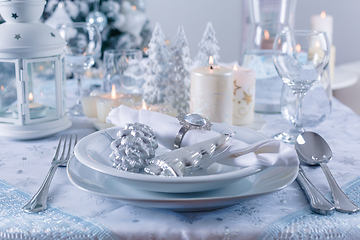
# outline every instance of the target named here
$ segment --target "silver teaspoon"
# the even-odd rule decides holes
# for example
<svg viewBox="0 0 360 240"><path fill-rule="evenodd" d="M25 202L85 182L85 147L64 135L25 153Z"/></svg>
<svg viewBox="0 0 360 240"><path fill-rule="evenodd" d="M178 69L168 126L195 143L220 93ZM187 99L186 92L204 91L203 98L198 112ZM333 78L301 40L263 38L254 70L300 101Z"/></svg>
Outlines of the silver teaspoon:
<svg viewBox="0 0 360 240"><path fill-rule="evenodd" d="M329 146L325 140L321 136L316 133L312 132L304 132L298 136L295 145L296 150L299 156L300 161L302 161L309 165L320 165L329 183L332 193L334 204L337 211L348 213L353 213L359 211L359 207L354 204L341 189L334 178L326 164L328 162L332 159L332 152Z"/></svg>

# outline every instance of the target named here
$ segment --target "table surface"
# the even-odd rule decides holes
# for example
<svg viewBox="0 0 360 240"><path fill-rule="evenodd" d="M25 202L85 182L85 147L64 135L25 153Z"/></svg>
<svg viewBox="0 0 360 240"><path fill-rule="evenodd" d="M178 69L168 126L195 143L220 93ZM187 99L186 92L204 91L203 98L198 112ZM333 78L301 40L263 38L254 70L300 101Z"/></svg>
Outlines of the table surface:
<svg viewBox="0 0 360 240"><path fill-rule="evenodd" d="M334 79L331 83L332 90L336 90L346 88L351 86L357 83L358 79L358 76L353 72L345 70L347 69L343 69L340 67L336 68L335 67Z"/></svg>
<svg viewBox="0 0 360 240"><path fill-rule="evenodd" d="M59 168L54 177L49 193L49 207L46 211L36 214L24 213L21 208L39 188L50 166L50 162L60 134L78 134L79 137L83 137L95 131L93 126L94 120L83 117L70 118L74 122L70 129L43 139L27 141L13 141L0 138L1 151L0 156L0 239L32 238L37 239L60 238L91 239L271 239L286 239L290 238L299 239L322 238L329 235L339 239L354 239L360 235L360 213L348 214L336 212L328 217L311 213L308 202L296 181L284 189L276 192L245 200L238 204L222 209L199 212L178 212L140 208L125 204L117 200L94 195L79 189L72 185L67 176L65 168ZM322 135L328 142L333 151L333 159L328 165L337 181L355 202L360 205L360 131L360 117L334 98L330 117L317 126L306 128ZM292 126L278 114L260 115L266 123L260 131L268 137L288 129ZM327 198L331 199L330 189L325 177L319 167L303 167L316 186Z"/></svg>

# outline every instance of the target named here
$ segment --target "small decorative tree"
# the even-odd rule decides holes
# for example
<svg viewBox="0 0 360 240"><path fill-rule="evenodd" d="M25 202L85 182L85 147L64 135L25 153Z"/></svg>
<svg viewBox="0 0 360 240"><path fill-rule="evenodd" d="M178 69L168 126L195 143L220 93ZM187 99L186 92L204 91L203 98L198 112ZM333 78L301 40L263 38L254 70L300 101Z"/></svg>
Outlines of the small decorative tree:
<svg viewBox="0 0 360 240"><path fill-rule="evenodd" d="M192 65L192 61L190 57L190 50L188 46L188 43L183 26L180 26L177 34L173 42L171 49L170 60L169 79L169 83L165 89L164 92L166 96L165 102L169 103L180 113L189 113L190 95L190 66Z"/></svg>
<svg viewBox="0 0 360 240"><path fill-rule="evenodd" d="M147 71L145 75L145 83L143 86L143 97L146 103L152 104L156 104L163 103L165 99L165 95L164 90L168 84L168 72L170 63L169 62L170 58L169 51L165 43L165 36L162 31L160 25L157 23L153 32L152 37L149 43L149 48L147 52L148 56L148 66Z"/></svg>
<svg viewBox="0 0 360 240"><path fill-rule="evenodd" d="M204 32L202 40L198 44L200 48L198 53L196 57L195 58L195 65L198 67L204 66L208 66L209 64L209 59L210 55L212 55L214 60L214 64L218 64L218 61L220 57L218 53L219 49L220 49L217 44L217 40L215 36L215 32L212 26L211 22L208 22L205 32Z"/></svg>

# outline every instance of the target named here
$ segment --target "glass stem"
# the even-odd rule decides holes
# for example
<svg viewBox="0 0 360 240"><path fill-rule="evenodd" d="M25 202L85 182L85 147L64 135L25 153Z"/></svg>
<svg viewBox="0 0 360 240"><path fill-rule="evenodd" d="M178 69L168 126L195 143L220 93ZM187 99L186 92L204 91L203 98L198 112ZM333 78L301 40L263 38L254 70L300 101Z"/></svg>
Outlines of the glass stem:
<svg viewBox="0 0 360 240"><path fill-rule="evenodd" d="M294 91L295 99L295 113L294 126L292 130L292 131L302 133L304 130L303 126L302 111L302 103L306 93L302 91Z"/></svg>
<svg viewBox="0 0 360 240"><path fill-rule="evenodd" d="M76 73L74 71L74 75L77 82L77 87L76 94L78 98L77 97L76 103L79 104L82 96L82 74Z"/></svg>

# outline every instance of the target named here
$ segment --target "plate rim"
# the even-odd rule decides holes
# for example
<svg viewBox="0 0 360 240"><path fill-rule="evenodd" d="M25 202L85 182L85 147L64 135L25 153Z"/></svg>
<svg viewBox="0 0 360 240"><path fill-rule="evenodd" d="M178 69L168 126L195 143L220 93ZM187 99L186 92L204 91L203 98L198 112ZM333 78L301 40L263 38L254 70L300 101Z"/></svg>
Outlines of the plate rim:
<svg viewBox="0 0 360 240"><path fill-rule="evenodd" d="M114 194L102 193L92 190L87 189L86 187L82 186L75 182L72 176L76 174L71 170L70 163L75 160L75 161L79 161L83 166L87 168L91 171L97 171L81 163L77 158L73 158L68 162L67 173L68 177L72 184L78 188L89 193L101 196L119 200L126 203L131 202L130 204L135 206L144 207L136 204L137 203L146 203L155 204L166 203L171 204L183 203L187 204L200 201L206 202L215 201L228 200L226 201L236 200L240 200L245 198L258 196L278 191L288 186L296 179L298 172L299 166L284 166L284 168L288 168L290 172L286 176L276 180L287 179L287 181L281 184L281 186L277 186L274 188L270 188L264 191L241 195L224 196L214 197L182 198L171 198L163 199L159 198L157 199L119 196L119 194ZM162 207L161 206L157 207L152 206L147 208L168 209L178 209L187 210L196 209L189 206L185 207L174 206ZM115 178L116 177L100 172L98 173L106 176L104 177ZM218 205L213 207L217 208L226 206L234 204L228 204L224 203L224 205ZM145 196L147 191L145 190L138 189L139 191L144 192ZM268 169L275 168L277 167L268 167ZM248 176L244 178L252 177L253 176ZM162 194L168 194L167 192ZM125 183L120 183L125 185Z"/></svg>

